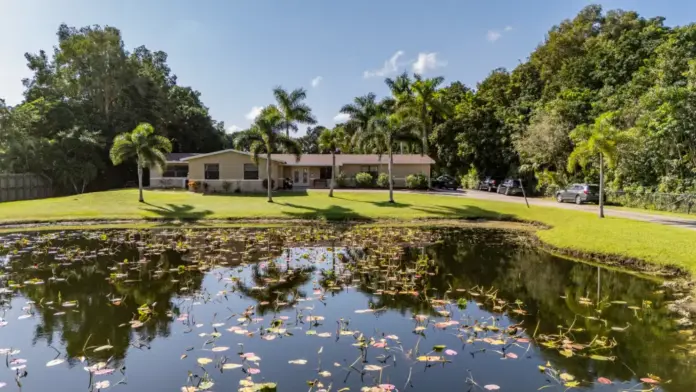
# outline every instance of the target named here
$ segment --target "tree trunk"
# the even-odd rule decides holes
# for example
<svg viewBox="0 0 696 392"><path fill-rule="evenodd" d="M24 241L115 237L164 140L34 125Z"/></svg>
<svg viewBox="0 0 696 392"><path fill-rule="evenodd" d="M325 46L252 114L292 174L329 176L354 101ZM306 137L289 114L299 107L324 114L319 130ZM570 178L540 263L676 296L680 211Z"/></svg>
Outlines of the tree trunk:
<svg viewBox="0 0 696 392"><path fill-rule="evenodd" d="M286 135L289 139L289 132L290 128L289 124L290 123L286 124Z"/></svg>
<svg viewBox="0 0 696 392"><path fill-rule="evenodd" d="M599 190L599 217L604 219L604 168L603 155L601 152L599 156L600 164L600 169Z"/></svg>
<svg viewBox="0 0 696 392"><path fill-rule="evenodd" d="M143 169L140 163L141 162L138 162L137 167L138 182L139 188L139 202L144 203L143 190L142 180L143 174Z"/></svg>
<svg viewBox="0 0 696 392"><path fill-rule="evenodd" d="M391 146L389 149L388 176L390 177L388 178L389 188L389 202L391 203L395 203L394 199L393 198L393 183L392 174L393 156Z"/></svg>
<svg viewBox="0 0 696 392"><path fill-rule="evenodd" d="M270 203L273 203L272 194L272 186L271 165L271 152L270 154L271 149L269 147L268 151L267 156L266 170L267 168L267 192L268 200L266 200Z"/></svg>
<svg viewBox="0 0 696 392"><path fill-rule="evenodd" d="M335 160L335 150L336 149L332 150L332 173L331 180L329 197L333 197L333 193L335 184L335 173L336 169Z"/></svg>

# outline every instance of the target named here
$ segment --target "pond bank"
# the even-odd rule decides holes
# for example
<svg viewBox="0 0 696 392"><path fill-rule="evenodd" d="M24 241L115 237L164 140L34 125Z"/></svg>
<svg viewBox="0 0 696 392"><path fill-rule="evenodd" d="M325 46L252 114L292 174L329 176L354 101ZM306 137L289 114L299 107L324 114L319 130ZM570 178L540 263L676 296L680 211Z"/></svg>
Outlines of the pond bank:
<svg viewBox="0 0 696 392"><path fill-rule="evenodd" d="M6 224L0 224L0 233L19 232L76 230L181 228L203 229L249 227L254 228L272 228L276 227L336 225L370 227L466 227L488 229L500 229L524 232L530 240L530 245L536 246L551 253L570 258L583 262L591 261L602 265L665 279L682 279L693 280L690 271L677 265L657 264L626 255L586 251L556 246L543 240L538 234L552 228L539 223L514 220L454 219L415 219L410 221L383 219L368 222L362 221L325 221L313 219L210 219L191 222L167 219L148 219L144 220L77 220L61 222L41 222Z"/></svg>

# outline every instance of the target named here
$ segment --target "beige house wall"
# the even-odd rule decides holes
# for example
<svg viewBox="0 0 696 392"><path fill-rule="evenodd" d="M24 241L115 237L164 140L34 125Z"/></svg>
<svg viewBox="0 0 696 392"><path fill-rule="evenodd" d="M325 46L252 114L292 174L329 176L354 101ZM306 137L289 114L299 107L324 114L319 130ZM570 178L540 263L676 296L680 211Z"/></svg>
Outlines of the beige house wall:
<svg viewBox="0 0 696 392"><path fill-rule="evenodd" d="M205 164L218 164L220 172L220 181L229 180L243 180L244 176L244 164L254 163L249 155L237 153L230 151L224 153L207 156L189 160L189 179L201 181L205 181ZM282 178L282 165L272 160L271 165L271 174L276 183L277 188ZM261 181L267 177L266 170L266 159L259 157L259 180Z"/></svg>

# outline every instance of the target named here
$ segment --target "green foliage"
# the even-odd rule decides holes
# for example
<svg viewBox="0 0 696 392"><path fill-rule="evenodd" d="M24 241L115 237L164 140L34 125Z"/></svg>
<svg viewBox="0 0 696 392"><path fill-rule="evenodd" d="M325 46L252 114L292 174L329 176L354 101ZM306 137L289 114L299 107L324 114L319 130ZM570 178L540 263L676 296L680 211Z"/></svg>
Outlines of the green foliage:
<svg viewBox="0 0 696 392"><path fill-rule="evenodd" d="M306 98L306 90L299 88L289 92L278 86L273 91L277 103L276 105L282 115L282 123L281 127L285 129L286 137L290 137L290 129L295 133L298 129L296 123L303 123L311 125L317 123L311 112L311 108L303 102Z"/></svg>
<svg viewBox="0 0 696 392"><path fill-rule="evenodd" d="M465 175L462 176L461 181L462 186L466 189L477 189L480 181L478 170L472 165Z"/></svg>
<svg viewBox="0 0 696 392"><path fill-rule="evenodd" d="M380 173L376 181L376 185L381 188L388 188L389 186L389 175L386 173Z"/></svg>
<svg viewBox="0 0 696 392"><path fill-rule="evenodd" d="M335 177L337 187L342 188L346 188L348 184L348 177L345 173L341 172L338 172Z"/></svg>
<svg viewBox="0 0 696 392"><path fill-rule="evenodd" d="M412 174L407 176L405 181L406 183L406 187L410 189L428 189L428 180L426 176L422 174L418 173L419 174Z"/></svg>
<svg viewBox="0 0 696 392"><path fill-rule="evenodd" d="M374 184L374 180L373 176L369 173L363 172L355 174L355 178L356 186L363 188L368 188L373 186Z"/></svg>

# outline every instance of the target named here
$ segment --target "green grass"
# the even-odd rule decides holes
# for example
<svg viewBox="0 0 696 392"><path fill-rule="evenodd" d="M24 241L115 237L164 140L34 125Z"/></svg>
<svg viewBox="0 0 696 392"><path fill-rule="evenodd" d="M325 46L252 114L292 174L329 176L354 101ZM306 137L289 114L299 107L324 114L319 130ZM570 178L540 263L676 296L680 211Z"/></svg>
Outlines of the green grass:
<svg viewBox="0 0 696 392"><path fill-rule="evenodd" d="M481 200L439 195L395 194L397 204L389 205L386 192L336 192L335 198L329 198L326 191L311 191L307 193L281 193L273 197L276 203L268 204L264 196L252 195L218 196L179 192L152 191L145 194L146 204L137 203L137 190L120 190L57 198L4 203L0 204L0 223L10 222L136 219L150 218L195 220L201 225L207 219L255 220L260 219L337 219L370 221L393 220L401 222L427 218L436 219L480 218L494 220L520 220L538 222L551 228L538 230L537 235L544 242L552 246L581 252L614 255L638 259L657 264L677 266L696 274L696 231L618 218L599 219L592 213L554 208L533 206L529 209L523 204Z"/></svg>

